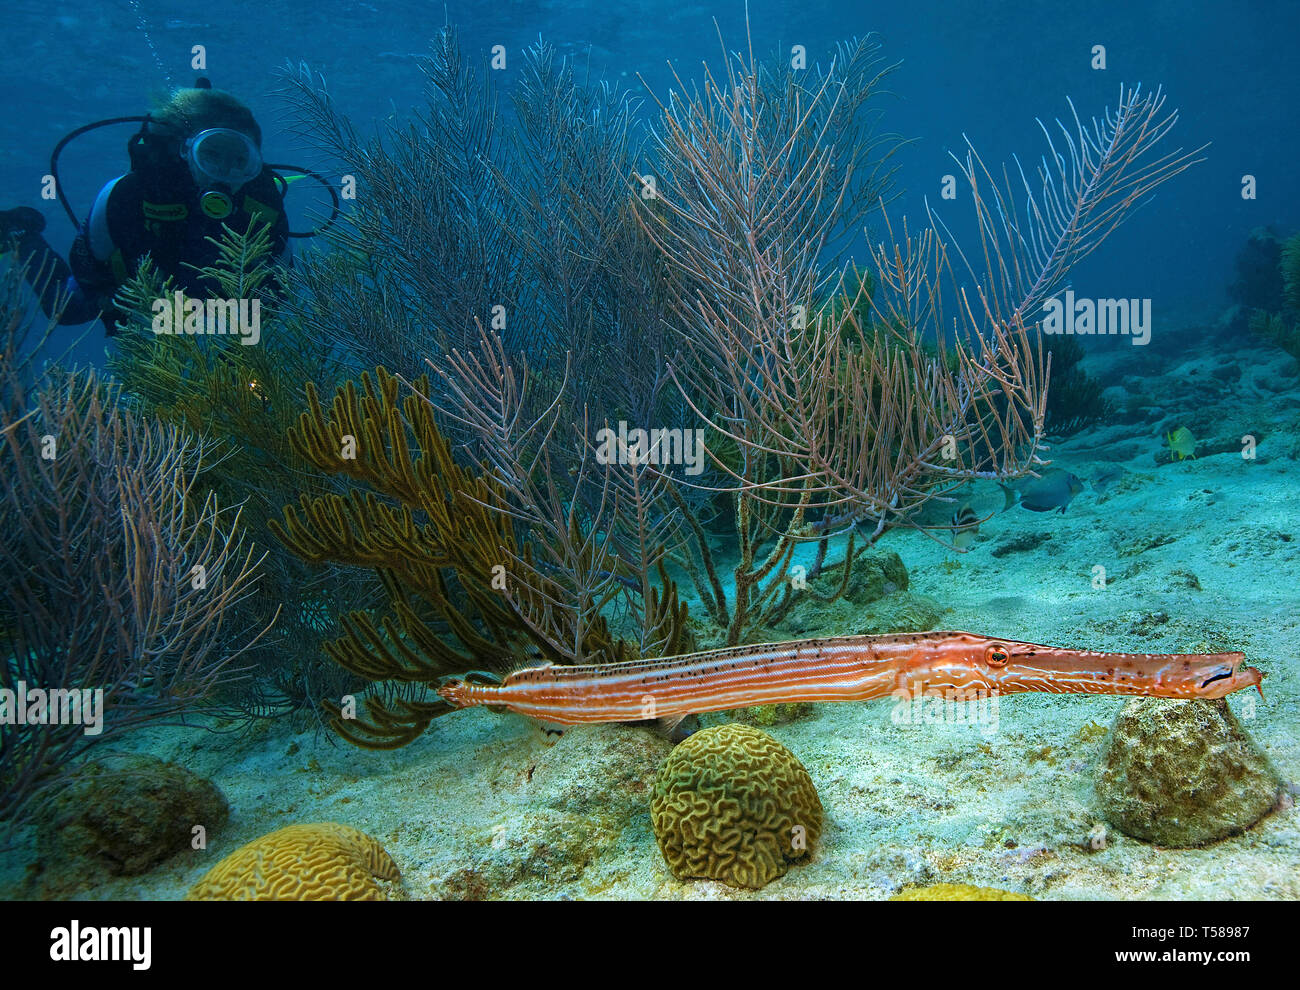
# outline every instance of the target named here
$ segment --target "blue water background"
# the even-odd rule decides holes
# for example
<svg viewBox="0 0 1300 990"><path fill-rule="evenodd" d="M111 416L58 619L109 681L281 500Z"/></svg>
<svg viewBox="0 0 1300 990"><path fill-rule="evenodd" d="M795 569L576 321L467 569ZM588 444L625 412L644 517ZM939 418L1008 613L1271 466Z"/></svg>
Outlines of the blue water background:
<svg viewBox="0 0 1300 990"><path fill-rule="evenodd" d="M1122 83L1162 84L1182 116L1168 147L1209 145L1205 162L1172 182L1073 275L1079 293L1153 298L1157 327L1211 317L1223 303L1233 257L1253 227L1270 223L1283 232L1300 227L1300 198L1296 187L1300 142L1296 113L1300 3L1225 3L1158 0L1130 3L950 3L769 2L757 0L749 6L755 51L767 53L802 43L812 59L824 58L838 38L878 31L888 60L901 62L884 101L884 126L916 140L898 154L903 195L894 209L919 220L926 195L932 202L967 133L991 166L1016 154L1032 162L1046 149L1036 122L1068 113L1067 95L1085 118L1114 103ZM139 2L45 4L23 0L7 6L0 30L6 56L0 63L0 205L34 204L46 212L51 243L66 252L74 230L57 205L37 199L52 147L67 130L101 117L139 113L170 84L191 84L190 46L205 44L211 80L246 99L264 126L267 160L315 162L279 124L274 70L288 61L306 62L326 76L339 105L367 130L376 119L406 115L420 100L421 76L409 53L421 53L446 12L469 54L504 44L512 61L506 86L519 65L518 54L541 35L593 72L642 92L641 78L662 97L670 87L669 59L686 78L698 78L701 60L719 61L718 25L730 48L745 43L742 2L650 5L595 2L394 3L323 0L309 4ZM72 145L63 162L65 189L83 215L100 185L124 169L128 127L89 135ZM1240 181L1247 172L1258 178L1258 200L1243 201ZM1089 64L1093 44L1106 45L1108 68L1095 72ZM295 228L307 225L304 195L291 195ZM944 204L944 216L965 219L968 203ZM86 354L102 353L102 335L88 337Z"/></svg>

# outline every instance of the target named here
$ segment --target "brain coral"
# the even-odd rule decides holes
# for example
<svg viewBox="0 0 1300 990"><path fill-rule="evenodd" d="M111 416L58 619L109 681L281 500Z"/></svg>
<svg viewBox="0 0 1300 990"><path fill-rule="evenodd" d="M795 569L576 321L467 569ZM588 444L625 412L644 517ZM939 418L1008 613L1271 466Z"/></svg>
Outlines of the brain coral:
<svg viewBox="0 0 1300 990"><path fill-rule="evenodd" d="M1032 897L995 888L982 887L965 884L940 883L924 887L919 887L906 890L892 897L893 901L1033 901Z"/></svg>
<svg viewBox="0 0 1300 990"><path fill-rule="evenodd" d="M820 835L823 809L812 781L802 764L776 740L758 729L734 723L701 730L676 747L660 769L651 802L651 818L661 852L675 876L718 879L732 885L757 889L785 873L790 862L807 854Z"/></svg>
<svg viewBox="0 0 1300 990"><path fill-rule="evenodd" d="M1281 781L1266 757L1254 744L1223 700L1134 699L1125 705L1111 730L1111 737L1101 757L1095 783L1101 813L1114 825L1131 836L1164 846L1182 847L1199 845L1228 836L1255 823L1277 805Z"/></svg>
<svg viewBox="0 0 1300 990"><path fill-rule="evenodd" d="M350 826L328 822L287 826L244 845L210 869L187 893L186 900L386 900L389 893L379 881L396 881L401 877L397 866L377 840Z"/></svg>

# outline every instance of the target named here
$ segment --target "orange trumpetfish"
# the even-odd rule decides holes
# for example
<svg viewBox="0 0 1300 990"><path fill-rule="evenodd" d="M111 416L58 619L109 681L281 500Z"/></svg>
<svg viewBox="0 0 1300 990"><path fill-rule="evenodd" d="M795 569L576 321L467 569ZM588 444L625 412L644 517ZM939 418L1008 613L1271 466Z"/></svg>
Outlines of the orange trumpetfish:
<svg viewBox="0 0 1300 990"><path fill-rule="evenodd" d="M498 685L455 678L443 683L437 693L456 707L492 705L557 724L674 719L690 714L781 702L862 701L917 691L1009 694L1027 692L1133 695L1170 698L1221 698L1246 686L1259 686L1264 675L1255 667L1245 667L1243 653L1187 654L1110 653L1071 649L993 638L965 632L927 632L908 634L850 636L723 648L682 655L614 664L528 667L509 674Z"/></svg>

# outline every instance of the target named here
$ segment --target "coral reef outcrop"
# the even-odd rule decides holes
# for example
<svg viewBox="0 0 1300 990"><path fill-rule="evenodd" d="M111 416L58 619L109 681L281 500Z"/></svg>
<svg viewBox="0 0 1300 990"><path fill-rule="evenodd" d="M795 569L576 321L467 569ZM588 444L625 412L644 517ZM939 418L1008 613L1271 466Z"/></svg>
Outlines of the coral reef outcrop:
<svg viewBox="0 0 1300 990"><path fill-rule="evenodd" d="M696 877L716 879L735 886L756 889L785 874L791 862L809 854L822 829L822 807L812 780L799 760L771 736L747 725L729 724L699 731L677 747L661 767L651 801L651 819L661 852L675 876L681 879Z"/></svg>
<svg viewBox="0 0 1300 990"><path fill-rule="evenodd" d="M43 860L81 873L87 866L100 867L112 874L133 875L143 873L168 857L190 847L194 827L201 826L209 837L227 822L229 811L225 796L213 783L181 766L142 754L107 754L72 771L42 811L37 845Z"/></svg>
<svg viewBox="0 0 1300 990"><path fill-rule="evenodd" d="M1094 784L1100 812L1121 832L1161 846L1190 847L1214 841L1251 827L1277 805L1281 784L1277 772L1249 736L1223 700L1175 700L1150 698L1129 700L1115 721L1100 759Z"/></svg>
<svg viewBox="0 0 1300 990"><path fill-rule="evenodd" d="M378 840L350 826L332 822L291 825L269 833L237 849L209 870L187 893L186 900L395 900L393 884L400 880L400 870Z"/></svg>

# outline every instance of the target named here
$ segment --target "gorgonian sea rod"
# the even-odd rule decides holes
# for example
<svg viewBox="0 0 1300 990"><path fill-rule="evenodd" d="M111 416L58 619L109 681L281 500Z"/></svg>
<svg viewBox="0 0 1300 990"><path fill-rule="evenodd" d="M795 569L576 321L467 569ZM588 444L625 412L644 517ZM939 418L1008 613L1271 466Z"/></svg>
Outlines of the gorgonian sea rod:
<svg viewBox="0 0 1300 990"><path fill-rule="evenodd" d="M930 632L909 634L851 636L724 648L671 657L603 665L525 667L508 675L499 683L481 683L469 678L449 679L438 690L440 696L457 707L496 706L560 725L667 718L754 705L789 702L863 701L906 693L1076 693L1214 699L1251 685L1258 688L1264 675L1258 668L1244 666L1244 653L1182 654L1110 653L1070 649L987 637L965 632Z"/></svg>

